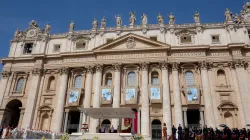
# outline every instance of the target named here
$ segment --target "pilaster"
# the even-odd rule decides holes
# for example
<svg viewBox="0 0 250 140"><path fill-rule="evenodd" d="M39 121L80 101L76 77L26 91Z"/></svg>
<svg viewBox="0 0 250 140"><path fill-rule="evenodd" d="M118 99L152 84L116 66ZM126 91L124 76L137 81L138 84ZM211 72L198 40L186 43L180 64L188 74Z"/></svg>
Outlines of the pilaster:
<svg viewBox="0 0 250 140"><path fill-rule="evenodd" d="M63 67L59 69L60 73L60 83L59 92L56 94L58 94L58 98L56 99L58 99L55 111L55 119L56 117L54 124L51 126L53 126L52 129L57 132L61 132L62 130L63 117L64 111L65 100L67 92L67 88L68 78L69 68L67 67Z"/></svg>
<svg viewBox="0 0 250 140"><path fill-rule="evenodd" d="M149 101L148 84L148 68L149 64L148 62L145 62L141 63L142 82L141 96L142 100L141 113L141 133L144 137L148 137L150 136L149 127L150 122L149 119Z"/></svg>
<svg viewBox="0 0 250 140"><path fill-rule="evenodd" d="M206 61L203 61L199 63L199 64L201 71L201 76L202 86L204 98L205 109L206 123L208 127L212 127L215 128L215 123L213 107L210 91L210 86L209 81L207 68L208 64Z"/></svg>
<svg viewBox="0 0 250 140"><path fill-rule="evenodd" d="M172 68L173 84L173 88L174 102L175 122L175 126L178 126L180 124L182 127L183 125L183 116L182 107L181 96L180 89L179 72L179 64L175 62L173 63L172 64Z"/></svg>
<svg viewBox="0 0 250 140"><path fill-rule="evenodd" d="M24 116L22 124L22 128L31 128L32 126L33 120L36 104L38 92L40 87L41 75L43 71L43 69L35 68L33 69L32 70L32 79L30 89L28 93L27 103L26 106L24 114Z"/></svg>
<svg viewBox="0 0 250 140"><path fill-rule="evenodd" d="M169 75L168 70L169 64L167 62L163 61L164 62L160 62L160 65L162 73L162 83L163 89L162 93L163 97L162 105L163 111L162 109L163 115L163 122L167 124L166 125L168 129L167 128L167 133L170 134L172 133L172 128L171 130L172 124L172 117L170 96L169 81Z"/></svg>

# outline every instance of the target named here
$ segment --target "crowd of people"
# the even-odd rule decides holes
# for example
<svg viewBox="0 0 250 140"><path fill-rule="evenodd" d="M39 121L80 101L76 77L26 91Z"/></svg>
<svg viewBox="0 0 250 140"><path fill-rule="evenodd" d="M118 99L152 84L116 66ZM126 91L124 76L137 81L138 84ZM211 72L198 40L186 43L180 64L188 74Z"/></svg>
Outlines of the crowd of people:
<svg viewBox="0 0 250 140"><path fill-rule="evenodd" d="M245 128L240 129L236 128L234 128L230 129L230 128L226 126L222 126L224 127L223 129L213 128L208 128L206 125L202 128L203 129L194 127L195 128L182 128L182 126L180 124L177 129L173 124L172 130L172 134L170 135L167 134L167 128L165 123L164 122L163 133L163 140L243 140L248 139L250 140L250 130Z"/></svg>
<svg viewBox="0 0 250 140"><path fill-rule="evenodd" d="M14 128L7 126L9 127L0 127L0 133L1 139L44 139L61 139L61 137L65 134L61 133L57 133L50 131L46 130L48 131L37 130L31 129L22 129Z"/></svg>

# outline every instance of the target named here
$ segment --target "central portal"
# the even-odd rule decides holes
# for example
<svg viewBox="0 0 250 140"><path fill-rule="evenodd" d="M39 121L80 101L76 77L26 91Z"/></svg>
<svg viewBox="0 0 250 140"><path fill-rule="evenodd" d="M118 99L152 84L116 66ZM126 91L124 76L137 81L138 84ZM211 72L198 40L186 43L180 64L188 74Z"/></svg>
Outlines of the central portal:
<svg viewBox="0 0 250 140"><path fill-rule="evenodd" d="M198 109L191 109L189 110L188 108L187 113L187 117L188 127L191 128L195 127L200 128L201 127L200 122L200 113Z"/></svg>
<svg viewBox="0 0 250 140"><path fill-rule="evenodd" d="M74 132L78 132L79 124L80 116L80 112L76 111L72 111L70 112L69 112L68 127L68 133L70 134Z"/></svg>
<svg viewBox="0 0 250 140"><path fill-rule="evenodd" d="M162 128L161 121L157 119L156 119L152 121L152 140L161 140L162 136Z"/></svg>

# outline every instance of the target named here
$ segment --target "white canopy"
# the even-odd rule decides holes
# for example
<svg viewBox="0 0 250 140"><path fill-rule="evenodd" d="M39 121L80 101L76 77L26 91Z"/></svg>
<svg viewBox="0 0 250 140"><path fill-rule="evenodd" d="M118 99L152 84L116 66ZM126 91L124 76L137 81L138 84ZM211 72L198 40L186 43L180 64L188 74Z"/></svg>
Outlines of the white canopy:
<svg viewBox="0 0 250 140"><path fill-rule="evenodd" d="M104 107L100 108L77 108L82 111L83 111L85 115L89 116L95 119L108 118L134 118L134 113L132 109L130 108L115 108L107 107Z"/></svg>

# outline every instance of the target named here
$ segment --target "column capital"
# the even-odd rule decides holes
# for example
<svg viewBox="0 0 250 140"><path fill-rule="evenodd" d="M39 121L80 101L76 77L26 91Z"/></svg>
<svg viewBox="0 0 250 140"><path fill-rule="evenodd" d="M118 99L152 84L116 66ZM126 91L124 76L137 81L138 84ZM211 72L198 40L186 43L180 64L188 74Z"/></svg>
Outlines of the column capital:
<svg viewBox="0 0 250 140"><path fill-rule="evenodd" d="M179 63L175 62L173 63L172 64L172 70L177 71L179 70Z"/></svg>
<svg viewBox="0 0 250 140"><path fill-rule="evenodd" d="M11 73L10 71L2 71L1 75L3 79L9 78L8 77L12 74Z"/></svg>
<svg viewBox="0 0 250 140"><path fill-rule="evenodd" d="M235 68L247 68L248 66L248 62L247 62L243 60L239 59L240 60L234 60L233 63Z"/></svg>
<svg viewBox="0 0 250 140"><path fill-rule="evenodd" d="M112 64L114 72L115 71L120 71L121 70L122 64L118 63L114 64Z"/></svg>
<svg viewBox="0 0 250 140"><path fill-rule="evenodd" d="M208 62L204 61L200 61L202 62L199 62L199 65L200 69L206 70L208 67Z"/></svg>
<svg viewBox="0 0 250 140"><path fill-rule="evenodd" d="M149 62L144 62L140 64L141 66L141 70L145 70L144 71L148 70L149 64Z"/></svg>
<svg viewBox="0 0 250 140"><path fill-rule="evenodd" d="M60 70L59 70L61 75L65 75L68 74L69 70L69 68L67 67L61 67Z"/></svg>
<svg viewBox="0 0 250 140"><path fill-rule="evenodd" d="M199 111L202 112L205 110L202 108L200 108Z"/></svg>
<svg viewBox="0 0 250 140"><path fill-rule="evenodd" d="M43 69L39 68L35 68L33 69L32 70L32 75L33 75L37 76L42 74L43 73Z"/></svg>
<svg viewBox="0 0 250 140"><path fill-rule="evenodd" d="M90 65L89 66L85 66L85 68L87 71L87 73L91 73L92 75L94 66Z"/></svg>
<svg viewBox="0 0 250 140"><path fill-rule="evenodd" d="M181 109L185 112L187 112L187 108L185 108Z"/></svg>
<svg viewBox="0 0 250 140"><path fill-rule="evenodd" d="M166 61L162 61L158 63L160 63L160 67L163 71L163 69L168 69L169 65Z"/></svg>
<svg viewBox="0 0 250 140"><path fill-rule="evenodd" d="M102 72L103 68L103 65L102 64L98 64L95 66L96 72Z"/></svg>

